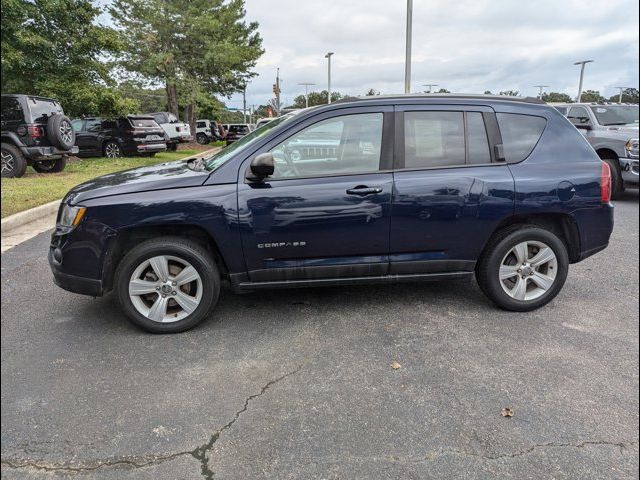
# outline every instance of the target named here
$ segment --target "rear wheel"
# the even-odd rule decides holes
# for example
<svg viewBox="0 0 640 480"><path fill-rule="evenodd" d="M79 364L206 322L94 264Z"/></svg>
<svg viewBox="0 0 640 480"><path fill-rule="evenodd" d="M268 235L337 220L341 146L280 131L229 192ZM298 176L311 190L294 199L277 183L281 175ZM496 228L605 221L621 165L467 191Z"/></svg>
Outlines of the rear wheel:
<svg viewBox="0 0 640 480"><path fill-rule="evenodd" d="M169 143L171 144L167 144L167 150L170 151L177 151L177 143Z"/></svg>
<svg viewBox="0 0 640 480"><path fill-rule="evenodd" d="M4 178L14 178L23 176L27 167L27 162L19 149L13 145L8 143L1 143L1 176Z"/></svg>
<svg viewBox="0 0 640 480"><path fill-rule="evenodd" d="M203 320L217 303L220 289L220 278L216 263L207 250L198 244L178 237L168 237L146 241L132 249L123 259L116 270L115 287L119 303L125 313L134 324L152 333L174 333L188 330Z"/></svg>
<svg viewBox="0 0 640 480"><path fill-rule="evenodd" d="M103 153L105 157L110 158L118 158L123 156L122 150L119 144L113 141L108 141L103 147Z"/></svg>
<svg viewBox="0 0 640 480"><path fill-rule="evenodd" d="M63 158L52 160L48 160L36 162L32 165L34 170L39 173L55 173L63 171L66 165L67 160L66 157L61 157Z"/></svg>
<svg viewBox="0 0 640 480"><path fill-rule="evenodd" d="M531 225L508 228L496 234L487 247L478 264L476 275L479 285L483 291L495 304L504 309L515 311L530 311L547 304L560 292L566 280L569 262L567 250L562 240L550 231Z"/></svg>

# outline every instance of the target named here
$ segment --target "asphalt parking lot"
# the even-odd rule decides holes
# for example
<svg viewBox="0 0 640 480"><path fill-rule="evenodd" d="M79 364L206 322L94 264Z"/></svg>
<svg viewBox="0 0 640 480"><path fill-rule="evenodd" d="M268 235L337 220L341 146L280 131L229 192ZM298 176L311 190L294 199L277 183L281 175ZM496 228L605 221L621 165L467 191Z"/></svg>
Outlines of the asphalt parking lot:
<svg viewBox="0 0 640 480"><path fill-rule="evenodd" d="M147 335L126 322L110 297L95 299L70 294L54 286L46 259L48 232L2 254L2 478L196 479L307 478L339 479L452 478L580 478L638 478L638 190L631 190L616 205L616 225L610 249L571 268L565 290L546 308L527 314L506 313L491 306L473 282L272 291L240 296L224 293L215 315L194 331L172 336ZM504 406L513 409L514 417L500 416Z"/></svg>

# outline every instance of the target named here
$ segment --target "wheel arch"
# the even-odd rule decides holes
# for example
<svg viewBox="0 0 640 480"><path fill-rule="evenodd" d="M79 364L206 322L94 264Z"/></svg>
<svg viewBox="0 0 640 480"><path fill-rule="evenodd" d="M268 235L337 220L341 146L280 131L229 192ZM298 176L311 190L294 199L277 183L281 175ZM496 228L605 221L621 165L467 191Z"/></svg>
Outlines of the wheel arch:
<svg viewBox="0 0 640 480"><path fill-rule="evenodd" d="M227 277L229 271L225 261L215 240L205 229L197 225L185 224L164 225L136 227L120 230L108 249L103 264L104 291L112 290L115 272L121 260L132 247L150 239L166 236L181 237L197 243L206 248L212 255L223 278Z"/></svg>
<svg viewBox="0 0 640 480"><path fill-rule="evenodd" d="M581 246L580 235L578 225L570 214L556 213L542 213L540 214L527 214L510 216L502 221L494 230L487 240L482 250L481 256L484 255L486 248L497 233L508 228L513 228L519 225L534 225L552 232L562 240L566 247L571 264L580 261Z"/></svg>

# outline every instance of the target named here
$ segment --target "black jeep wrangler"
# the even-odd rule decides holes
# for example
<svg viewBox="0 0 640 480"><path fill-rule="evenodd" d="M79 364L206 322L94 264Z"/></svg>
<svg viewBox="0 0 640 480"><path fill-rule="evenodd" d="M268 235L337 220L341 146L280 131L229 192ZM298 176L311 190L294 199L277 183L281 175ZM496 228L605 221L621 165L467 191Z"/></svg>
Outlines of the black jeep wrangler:
<svg viewBox="0 0 640 480"><path fill-rule="evenodd" d="M59 102L53 99L35 96L15 94L1 95L1 177L21 177L25 172L27 165L31 165L37 172L44 173L59 172L64 169L68 155L77 153L78 149L75 145L75 136L70 119L66 117Z"/></svg>

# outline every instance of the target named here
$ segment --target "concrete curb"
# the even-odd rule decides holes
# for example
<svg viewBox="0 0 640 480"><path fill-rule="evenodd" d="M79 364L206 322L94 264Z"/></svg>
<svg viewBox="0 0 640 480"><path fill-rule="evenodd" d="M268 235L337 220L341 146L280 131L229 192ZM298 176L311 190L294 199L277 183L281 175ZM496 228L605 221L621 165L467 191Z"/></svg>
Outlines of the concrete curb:
<svg viewBox="0 0 640 480"><path fill-rule="evenodd" d="M62 198L43 205L21 212L9 216L1 220L1 228L3 236L29 223L37 221L48 216L56 215Z"/></svg>
<svg viewBox="0 0 640 480"><path fill-rule="evenodd" d="M2 236L9 235L15 230L22 227L27 224L43 219L46 217L56 215L62 198L49 203L21 212L9 216L1 220L1 228ZM222 147L215 147L213 148L182 159L180 160L187 160L210 154L217 151Z"/></svg>

